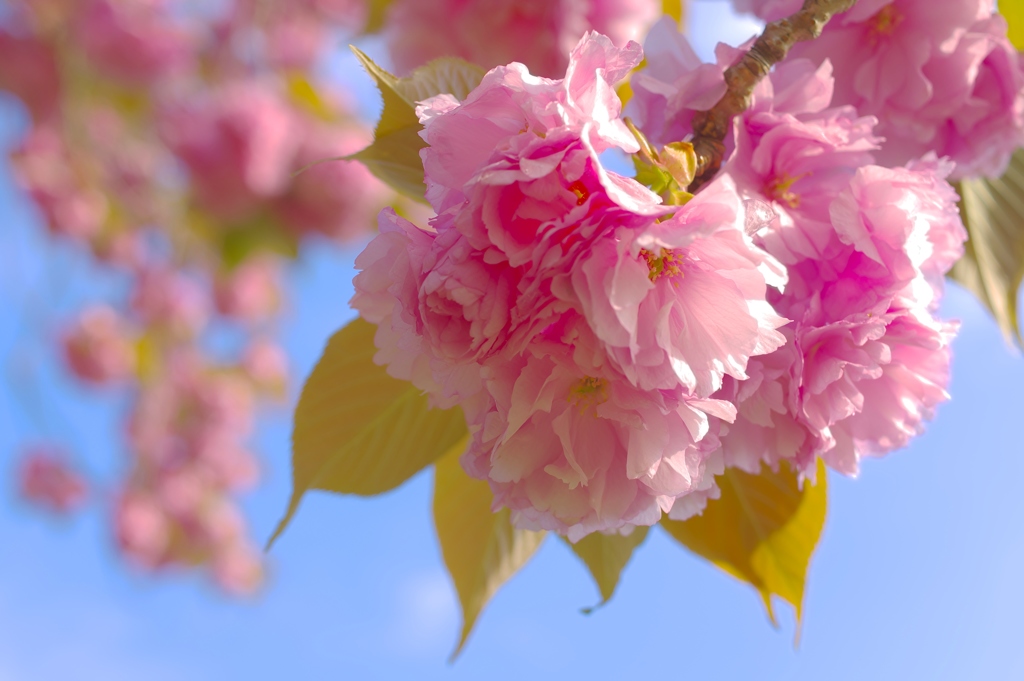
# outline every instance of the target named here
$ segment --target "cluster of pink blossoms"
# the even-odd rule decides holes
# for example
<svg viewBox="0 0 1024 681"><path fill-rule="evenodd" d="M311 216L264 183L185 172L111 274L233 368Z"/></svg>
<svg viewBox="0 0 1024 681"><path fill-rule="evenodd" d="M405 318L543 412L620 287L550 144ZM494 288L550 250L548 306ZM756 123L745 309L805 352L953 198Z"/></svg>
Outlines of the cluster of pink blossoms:
<svg viewBox="0 0 1024 681"><path fill-rule="evenodd" d="M438 407L462 404L473 440L462 462L470 474L490 480L497 506L510 506L519 526L556 530L576 539L594 531L616 531L657 522L663 513L686 519L716 493L714 476L724 470L719 437L736 412L733 404L712 397L726 378L745 379L748 359L778 349L786 339L777 329L785 323L766 302L767 283L783 284L783 267L747 237L742 202L731 179L723 177L682 208L666 206L644 186L603 168L599 154L612 147L636 153L639 144L620 119L620 103L612 88L643 56L635 42L620 50L605 36L589 33L573 51L565 79L551 80L531 75L521 63L493 69L462 103L445 94L425 101L418 109L428 147L422 152L429 199L437 214L424 229L385 211L380 218L380 234L358 259L354 308L377 325L378 361L430 394Z"/></svg>
<svg viewBox="0 0 1024 681"><path fill-rule="evenodd" d="M810 478L820 457L836 471L855 475L862 459L905 446L947 396L951 342L957 326L935 317L945 274L962 254L966 235L949 178L957 165L931 151L894 166L885 162L875 118L834 100L836 85L830 61L788 60L758 86L751 108L736 119L722 172L683 206L666 205L645 186L602 167L601 153L614 148L634 154L640 147L623 122L614 86L643 56L635 43L620 49L604 36L589 33L572 52L564 80L541 79L517 63L493 69L462 102L443 94L420 103L427 196L437 215L422 227L384 211L378 236L358 259L353 306L377 327L377 360L430 395L436 407L462 406L472 438L461 463L470 474L490 482L496 507L509 507L518 527L559 531L574 541L593 531L616 532L698 513L718 492L715 478L730 466L753 472L785 463ZM658 143L686 139L693 110L710 108L725 92L724 65L702 64L673 25L663 21L648 38L647 68L634 76L633 120ZM723 45L718 60L731 64L740 53Z"/></svg>
<svg viewBox="0 0 1024 681"><path fill-rule="evenodd" d="M849 11L827 24L821 39L799 44L790 54L820 64L829 59L835 70L834 105L852 105L862 114L878 117L877 133L884 138L876 157L886 165L902 165L932 150L956 163L951 176L956 179L981 176L999 177L1006 168L1013 149L1024 145L1024 60L1007 38L1007 21L996 12L995 0L956 0L937 4L930 0L861 0ZM803 0L733 0L738 10L751 12L770 22L799 11Z"/></svg>
<svg viewBox="0 0 1024 681"><path fill-rule="evenodd" d="M0 27L0 87L21 99L31 117L31 126L11 157L15 177L53 236L78 244L129 284L118 302L89 306L65 327L59 340L70 372L90 386L131 392L133 398L124 421L129 457L124 478L95 500L111 499L116 544L133 563L148 568L208 565L218 583L231 592L248 593L260 582L261 561L236 504L237 494L257 481L259 465L246 443L256 405L287 396L288 361L269 335L282 302L281 279L284 264L310 236L350 241L371 232L377 211L395 196L359 163L340 161L305 167L360 150L371 140L370 130L352 116L344 97L317 83L310 71L331 46L329 30L346 30L365 20L365 3L358 1L255 2L239 0L200 10L175 0L16 1ZM71 510L79 505L56 500L71 498L54 462L28 452L21 482L24 497L54 509ZM234 351L215 355L207 350L210 330L228 327L239 340Z"/></svg>
<svg viewBox="0 0 1024 681"><path fill-rule="evenodd" d="M757 243L786 266L789 282L768 297L776 312L794 321L782 329L788 343L771 354L751 360L746 381L728 380L717 397L737 404L739 417L722 440L727 464L757 472L762 461L774 466L785 459L810 476L817 456L839 472L855 474L862 457L882 454L906 445L945 398L954 325L935 318L945 274L962 254L966 234L958 213L956 193L946 180L956 167L950 158L939 160L932 151L899 167L880 164L876 119L848 105L830 108L836 83L829 60L819 64L799 58L786 61L758 86L750 109L738 118L726 143L732 155L722 172L734 178L744 198L770 204L776 217L754 235ZM716 100L725 90L721 65L701 65L684 39L667 23L654 29L648 41L649 57L658 68L636 78L634 112L642 128L666 139L687 134L682 123L708 99ZM720 64L734 62L737 52L722 45L718 55Z"/></svg>

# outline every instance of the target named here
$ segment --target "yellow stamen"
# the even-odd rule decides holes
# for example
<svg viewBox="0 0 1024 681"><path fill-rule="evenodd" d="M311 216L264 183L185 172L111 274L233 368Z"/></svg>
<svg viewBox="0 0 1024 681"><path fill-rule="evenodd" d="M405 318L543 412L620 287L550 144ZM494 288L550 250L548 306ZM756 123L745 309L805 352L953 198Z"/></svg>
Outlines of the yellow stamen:
<svg viewBox="0 0 1024 681"><path fill-rule="evenodd" d="M868 22L869 28L869 34L872 41L877 42L880 38L892 36L896 29L903 21L904 17L896 8L893 4L889 4L873 16Z"/></svg>
<svg viewBox="0 0 1024 681"><path fill-rule="evenodd" d="M571 390L567 398L570 403L580 408L580 413L585 413L588 408L597 406L604 402L608 399L607 391L608 383L605 379L589 376L580 380Z"/></svg>
<svg viewBox="0 0 1024 681"><path fill-rule="evenodd" d="M653 252L643 248L640 253L641 258L645 260L649 270L649 279L654 282L665 276L672 277L680 277L685 276L682 267L685 259L678 253L670 249L661 248L659 255L655 255Z"/></svg>
<svg viewBox="0 0 1024 681"><path fill-rule="evenodd" d="M766 196L778 202L786 204L791 208L798 208L801 200L799 195L791 190L792 185L807 175L792 177L788 175L784 174L773 179L766 184L763 191Z"/></svg>
<svg viewBox="0 0 1024 681"><path fill-rule="evenodd" d="M589 192L583 182L578 180L570 185L569 188L577 197L577 205L582 206L589 197Z"/></svg>

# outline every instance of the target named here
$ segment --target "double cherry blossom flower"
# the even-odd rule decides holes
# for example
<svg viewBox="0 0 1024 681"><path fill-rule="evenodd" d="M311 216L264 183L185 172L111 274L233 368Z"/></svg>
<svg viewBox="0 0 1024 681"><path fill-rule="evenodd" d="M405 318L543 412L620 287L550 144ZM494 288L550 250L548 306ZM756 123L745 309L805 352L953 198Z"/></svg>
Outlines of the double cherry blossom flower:
<svg viewBox="0 0 1024 681"><path fill-rule="evenodd" d="M558 530L575 539L595 530L613 531L656 522L663 513L688 518L716 491L714 475L723 471L718 438L723 424L736 416L732 403L711 398L726 376L744 380L748 358L780 348L785 338L776 329L787 322L766 303L767 283L783 284L783 267L746 236L743 204L734 184L725 176L684 207L667 206L647 188L602 166L599 154L613 148L636 153L639 144L619 117L621 106L612 86L642 59L638 44L616 48L607 37L589 33L572 53L566 78L555 81L531 75L520 63L494 69L463 102L441 94L418 108L428 147L422 151L429 198L437 216L420 228L388 212L381 215L381 234L357 260L355 308L378 326L378 360L389 364L389 371L428 392L438 407L462 404L473 440L462 462L470 473L490 480L496 504L510 506L520 526Z"/></svg>

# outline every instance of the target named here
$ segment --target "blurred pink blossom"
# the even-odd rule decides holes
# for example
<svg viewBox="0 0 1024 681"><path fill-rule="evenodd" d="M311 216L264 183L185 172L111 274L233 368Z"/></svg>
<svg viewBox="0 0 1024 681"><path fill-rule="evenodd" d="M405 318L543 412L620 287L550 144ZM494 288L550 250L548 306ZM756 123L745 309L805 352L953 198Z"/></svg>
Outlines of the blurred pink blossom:
<svg viewBox="0 0 1024 681"><path fill-rule="evenodd" d="M0 62L0 90L7 90L23 101L34 119L38 122L48 120L57 114L59 107L61 81L56 61L49 45L33 35L19 35L0 29L0 54L4 55Z"/></svg>
<svg viewBox="0 0 1024 681"><path fill-rule="evenodd" d="M185 165L189 172L192 186L203 206L223 220L243 219L265 199L278 195L287 187L300 140L299 122L294 112L273 87L264 82L232 82L200 99L177 102L164 110L161 129L166 143Z"/></svg>
<svg viewBox="0 0 1024 681"><path fill-rule="evenodd" d="M283 396L287 388L288 374L288 359L286 354L280 346L267 339L257 338L250 343L244 351L242 357L241 368L253 382L259 391L270 395Z"/></svg>
<svg viewBox="0 0 1024 681"><path fill-rule="evenodd" d="M181 26L176 23L169 3L164 0L83 0L73 24L75 34L84 52L103 73L136 85L151 85L154 81L171 73L185 69L194 57L193 37Z"/></svg>
<svg viewBox="0 0 1024 681"><path fill-rule="evenodd" d="M186 275L161 265L146 265L137 275L130 303L131 310L142 322L178 336L192 337L204 327L209 314L209 302L205 293L198 283Z"/></svg>
<svg viewBox="0 0 1024 681"><path fill-rule="evenodd" d="M226 317L245 322L256 323L268 320L278 309L282 295L279 281L280 275L277 262L268 258L255 258L244 262L232 271L218 277L214 287L214 301L218 312Z"/></svg>
<svg viewBox="0 0 1024 681"><path fill-rule="evenodd" d="M834 103L854 105L862 115L875 115L879 121L877 133L886 139L877 155L882 165L900 166L931 151L950 158L958 165L952 177L1001 176L1014 149L1024 145L1024 70L1020 56L1007 37L1007 25L990 0L960 0L944 3L940 12L930 0L877 0L859 5L827 26L821 40L799 44L792 54L819 62L829 59L835 66L836 84Z"/></svg>
<svg viewBox="0 0 1024 681"><path fill-rule="evenodd" d="M45 220L52 233L82 240L94 237L102 230L109 208L107 199L101 192L86 184L57 128L50 125L33 127L12 157L16 180L42 212Z"/></svg>
<svg viewBox="0 0 1024 681"><path fill-rule="evenodd" d="M85 309L71 327L66 330L63 337L63 345L65 357L72 372L81 380L96 384L104 384L123 381L130 377L136 366L136 351L133 341L133 335L126 322L111 308L104 305Z"/></svg>
<svg viewBox="0 0 1024 681"><path fill-rule="evenodd" d="M608 36L618 46L641 38L661 9L657 0L441 0L434 2L419 0L396 0L389 11L386 33L391 56L397 70L403 74L433 59L446 56L459 57L488 68L513 62L523 62L534 75L554 77L564 73L568 63L568 55L585 32L593 30Z"/></svg>
<svg viewBox="0 0 1024 681"><path fill-rule="evenodd" d="M307 126L293 163L294 176L286 192L274 202L274 208L286 228L300 236L316 234L339 240L352 240L372 231L377 211L393 196L392 192L361 163L339 158L360 150L372 142L372 132L357 125L328 126L310 122Z"/></svg>
<svg viewBox="0 0 1024 681"><path fill-rule="evenodd" d="M59 514L66 514L78 508L85 502L87 495L87 487L84 480L69 464L64 454L51 448L37 447L27 450L20 461L17 477L20 495L28 502Z"/></svg>

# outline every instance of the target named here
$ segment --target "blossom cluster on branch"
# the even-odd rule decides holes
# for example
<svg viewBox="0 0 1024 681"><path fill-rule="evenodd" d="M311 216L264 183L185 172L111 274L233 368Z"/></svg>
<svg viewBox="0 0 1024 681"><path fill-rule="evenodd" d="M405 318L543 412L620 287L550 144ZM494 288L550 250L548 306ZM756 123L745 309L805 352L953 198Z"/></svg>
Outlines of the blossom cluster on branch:
<svg viewBox="0 0 1024 681"><path fill-rule="evenodd" d="M571 53L564 78L551 81L517 62L493 68L465 98L440 93L419 103L426 195L436 215L419 226L386 209L380 216L380 233L358 259L353 307L377 327L375 360L428 394L436 408L462 407L470 437L461 465L472 476L489 482L495 509L507 507L517 528L555 531L575 542L594 532L627 534L636 527L692 517L719 495L719 477L731 467L754 474L784 465L813 480L819 459L841 473L855 475L863 460L907 445L948 395L950 344L958 326L936 316L946 274L963 253L966 234L952 180L1000 173L1024 139L1024 63L1006 38L1006 24L991 3L966 0L940 12L914 0L865 1L830 22L820 39L800 44L762 80L741 83L727 74L747 50L720 45L717 63L703 65L671 21L658 23L646 40L646 66L633 76L628 126L615 87L645 56L639 46L589 32ZM689 181L662 160L682 153L704 133L690 124L749 85L723 136L721 173L703 178L694 197L684 191ZM634 180L604 166L605 151L635 153L640 172ZM769 20L800 9L796 0L758 7ZM790 30L797 23L781 22L765 33Z"/></svg>

